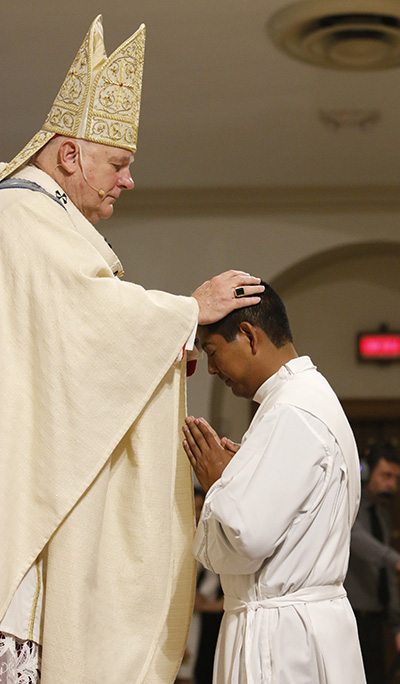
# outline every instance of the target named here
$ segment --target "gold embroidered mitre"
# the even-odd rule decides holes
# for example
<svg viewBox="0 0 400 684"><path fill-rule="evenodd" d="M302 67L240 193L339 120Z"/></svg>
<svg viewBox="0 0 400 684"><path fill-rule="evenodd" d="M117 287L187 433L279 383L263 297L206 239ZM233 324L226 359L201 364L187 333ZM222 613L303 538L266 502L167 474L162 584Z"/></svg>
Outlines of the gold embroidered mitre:
<svg viewBox="0 0 400 684"><path fill-rule="evenodd" d="M0 181L16 171L22 166L56 134L83 139L136 152L141 96L145 39L145 28L144 24L107 58L105 49L101 14L92 24L76 56L55 100L42 128L0 174Z"/></svg>

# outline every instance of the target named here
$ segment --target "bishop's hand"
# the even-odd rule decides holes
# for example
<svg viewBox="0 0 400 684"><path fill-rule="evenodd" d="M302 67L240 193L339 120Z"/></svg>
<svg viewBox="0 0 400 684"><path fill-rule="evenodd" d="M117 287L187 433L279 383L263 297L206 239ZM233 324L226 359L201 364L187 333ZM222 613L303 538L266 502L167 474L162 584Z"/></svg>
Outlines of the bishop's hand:
<svg viewBox="0 0 400 684"><path fill-rule="evenodd" d="M256 304L260 302L260 298L256 296L264 291L264 286L260 284L260 279L242 271L230 270L216 276L205 282L199 287L195 291L192 296L197 300L199 307L199 316L198 323L201 325L209 325L221 319L235 309Z"/></svg>

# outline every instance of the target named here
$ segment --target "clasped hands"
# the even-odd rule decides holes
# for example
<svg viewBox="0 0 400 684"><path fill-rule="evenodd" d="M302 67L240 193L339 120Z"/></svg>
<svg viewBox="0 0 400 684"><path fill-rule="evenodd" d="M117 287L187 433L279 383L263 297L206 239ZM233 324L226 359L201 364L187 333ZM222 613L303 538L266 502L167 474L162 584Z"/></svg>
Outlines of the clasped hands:
<svg viewBox="0 0 400 684"><path fill-rule="evenodd" d="M220 478L225 468L240 447L240 445L225 437L220 439L214 429L209 425L205 419L188 416L182 429L184 434L183 446L201 487L206 491Z"/></svg>

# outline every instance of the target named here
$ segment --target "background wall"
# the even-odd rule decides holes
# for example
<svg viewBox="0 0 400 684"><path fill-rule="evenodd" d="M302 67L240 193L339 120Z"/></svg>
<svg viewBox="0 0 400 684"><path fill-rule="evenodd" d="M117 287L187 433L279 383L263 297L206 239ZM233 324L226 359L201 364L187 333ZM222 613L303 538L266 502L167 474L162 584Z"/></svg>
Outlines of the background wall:
<svg viewBox="0 0 400 684"><path fill-rule="evenodd" d="M142 211L140 201L135 211L135 192L129 197L129 206L123 205L109 224L103 223L101 229L107 229L107 237L123 261L127 278L140 283L147 288L163 289L179 294L189 294L204 280L231 267L243 269L262 277L277 289L287 306L298 354L309 354L334 387L340 398L395 398L399 396L400 365L359 364L356 355L356 335L359 331L377 329L382 322L400 331L400 211L380 205L371 206L363 200L345 207L337 198L329 204L293 202L290 206L235 206L235 197L223 208L212 204L162 208ZM235 397L218 379L209 377L204 359L188 383L188 411L212 421L217 430L238 440L247 426L250 414L249 406Z"/></svg>
<svg viewBox="0 0 400 684"><path fill-rule="evenodd" d="M144 22L148 28L138 149L133 170L138 189L118 201L115 219L101 226L125 264L127 277L148 286L188 294L205 279L232 266L260 274L277 287L286 300L299 353L309 352L342 398L398 397L399 366L359 366L355 358L355 334L361 328L373 328L384 322L399 328L398 242L400 213L398 148L400 99L399 66L382 70L348 71L324 69L288 57L273 45L267 26L275 12L294 0L219 0L213 3L196 0L141 1L83 0L22 0L2 3L1 53L6 67L0 73L1 92L5 94L0 112L3 135L0 140L0 160L10 160L40 128L91 22L99 12L103 14L106 50L109 54ZM248 411L218 384L210 381L203 366L189 382L189 409L212 419L221 430L239 438L248 421ZM331 112L338 114L342 125L326 124ZM354 112L361 123L350 126Z"/></svg>

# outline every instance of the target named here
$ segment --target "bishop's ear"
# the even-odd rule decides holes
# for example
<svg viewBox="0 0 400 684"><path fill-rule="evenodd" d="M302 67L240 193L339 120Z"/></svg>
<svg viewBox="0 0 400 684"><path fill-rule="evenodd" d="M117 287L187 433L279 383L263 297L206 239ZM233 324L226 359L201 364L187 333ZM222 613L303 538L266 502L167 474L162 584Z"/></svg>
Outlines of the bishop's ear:
<svg viewBox="0 0 400 684"><path fill-rule="evenodd" d="M59 149L59 163L68 173L73 174L79 167L79 144L72 140L64 140Z"/></svg>

